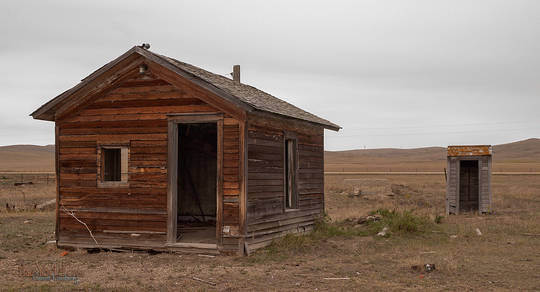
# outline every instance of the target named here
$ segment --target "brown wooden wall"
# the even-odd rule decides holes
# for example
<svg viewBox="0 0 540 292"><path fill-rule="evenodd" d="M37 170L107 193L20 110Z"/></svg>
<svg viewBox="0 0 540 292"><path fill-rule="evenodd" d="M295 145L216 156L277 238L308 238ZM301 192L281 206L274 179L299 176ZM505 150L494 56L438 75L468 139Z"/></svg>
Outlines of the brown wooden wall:
<svg viewBox="0 0 540 292"><path fill-rule="evenodd" d="M289 127L282 123L275 126L265 123L257 124L250 121L248 129L248 174L247 213L247 240L250 250L258 248L268 244L275 238L290 232L297 232L311 229L315 220L324 213L324 161L323 128L307 125L302 131L301 127ZM298 210L284 211L284 148L285 130L291 135L297 137L298 157L298 175L297 179L298 201Z"/></svg>
<svg viewBox="0 0 540 292"><path fill-rule="evenodd" d="M75 215L87 223L100 243L124 243L140 246L162 244L166 241L167 221L167 114L174 113L219 112L219 110L201 101L204 91L188 83L180 90L160 79L147 75L143 78L135 78L124 82L104 96L87 106L76 114L57 121L59 158L59 205L71 210L75 210ZM224 224L238 229L238 204L239 186L238 137L239 121L225 115L224 124ZM97 182L98 162L97 151L99 144L121 143L129 145L129 187L99 188ZM60 208L59 215L59 241L89 244L93 243L84 227ZM114 233L114 231L145 231L138 237L131 237L130 234Z"/></svg>
<svg viewBox="0 0 540 292"><path fill-rule="evenodd" d="M225 119L223 132L224 136L223 141L223 197L223 226L227 226L229 230L228 234L224 231L222 241L222 250L237 250L241 248L239 245L241 241L240 220L240 198L241 186L240 159L240 124L237 120L231 119Z"/></svg>

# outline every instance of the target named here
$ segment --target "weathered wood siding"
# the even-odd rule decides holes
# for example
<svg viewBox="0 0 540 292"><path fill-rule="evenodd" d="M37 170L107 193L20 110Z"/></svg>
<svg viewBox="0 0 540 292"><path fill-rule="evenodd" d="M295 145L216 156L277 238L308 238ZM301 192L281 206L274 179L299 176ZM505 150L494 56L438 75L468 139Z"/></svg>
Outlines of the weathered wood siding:
<svg viewBox="0 0 540 292"><path fill-rule="evenodd" d="M75 215L89 225L100 244L147 246L165 243L167 227L167 114L176 113L219 112L218 110L202 101L202 91L194 86L186 86L179 89L160 79L147 75L143 78L135 78L121 83L114 89L82 109L75 114L57 122L59 133L57 148L59 149L59 205L71 210L75 210ZM100 144L114 144L121 143L129 146L128 175L128 187L116 187L108 188L98 187L98 159L97 150ZM225 123L224 146L226 150L224 158L225 181L225 190L227 198L238 196L238 153L233 149L238 145L237 138L238 121L226 116ZM93 242L84 226L59 208L59 241L66 242L92 244ZM223 211L225 224L233 226L238 223L238 204L226 201ZM133 237L128 233L114 233L122 231L141 231L141 236Z"/></svg>
<svg viewBox="0 0 540 292"><path fill-rule="evenodd" d="M240 123L236 120L227 117L224 121L223 131L224 135L223 142L223 197L223 224L222 228L223 232L222 245L222 249L226 251L238 251L241 247L239 246L242 236L240 228L240 210L239 206L240 200L241 185L240 160Z"/></svg>
<svg viewBox="0 0 540 292"><path fill-rule="evenodd" d="M457 214L459 188L459 160L454 157L447 157L447 188L446 205L447 213Z"/></svg>
<svg viewBox="0 0 540 292"><path fill-rule="evenodd" d="M480 182L479 191L480 200L479 203L479 211L485 213L491 212L491 156L484 156L479 159Z"/></svg>
<svg viewBox="0 0 540 292"><path fill-rule="evenodd" d="M324 176L323 165L324 161L323 136L323 129L315 127L306 128L304 132L295 128L262 126L250 123L248 128L247 139L248 156L247 215L247 242L250 250L269 244L271 240L290 232L299 232L311 229L315 221L324 211ZM297 138L298 166L297 188L298 192L298 210L285 210L284 206L285 194L284 184L285 178L284 167L285 135L284 131L290 131Z"/></svg>
<svg viewBox="0 0 540 292"><path fill-rule="evenodd" d="M491 212L492 195L491 188L491 166L492 160L491 156L473 156L455 157L447 157L447 181L446 208L448 214L457 214L460 212L459 203L459 188L460 182L459 178L460 172L460 160L477 160L479 169L479 211L483 213Z"/></svg>

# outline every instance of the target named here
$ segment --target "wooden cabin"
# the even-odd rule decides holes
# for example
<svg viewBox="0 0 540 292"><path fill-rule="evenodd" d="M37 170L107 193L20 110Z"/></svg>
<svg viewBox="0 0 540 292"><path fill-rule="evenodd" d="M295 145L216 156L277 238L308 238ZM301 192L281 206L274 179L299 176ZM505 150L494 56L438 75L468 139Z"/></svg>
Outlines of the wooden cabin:
<svg viewBox="0 0 540 292"><path fill-rule="evenodd" d="M491 192L491 179L492 147L489 145L479 145L477 146L448 146L447 151L447 167L448 171L447 182L447 187L446 210L447 214L458 214L461 212L474 212L487 213L491 212L492 193Z"/></svg>
<svg viewBox="0 0 540 292"><path fill-rule="evenodd" d="M57 191L56 238L58 247L145 249L244 254L269 244L272 240L288 233L309 231L324 211L324 194L323 153L324 129L339 131L339 126L296 107L267 93L240 82L240 68L236 65L231 79L150 51L144 46L137 46L95 71L76 85L48 102L31 114L33 118L55 122Z"/></svg>

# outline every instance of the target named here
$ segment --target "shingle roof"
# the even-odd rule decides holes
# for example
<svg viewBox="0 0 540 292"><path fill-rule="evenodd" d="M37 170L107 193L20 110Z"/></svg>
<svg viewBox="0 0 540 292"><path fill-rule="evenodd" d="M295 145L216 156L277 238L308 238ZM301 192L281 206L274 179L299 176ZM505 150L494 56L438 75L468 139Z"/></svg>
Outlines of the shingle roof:
<svg viewBox="0 0 540 292"><path fill-rule="evenodd" d="M234 81L227 77L210 72L190 64L188 64L166 56L157 55L180 69L196 76L227 92L241 101L250 105L259 110L273 113L303 120L339 129L340 126L301 109L291 104L261 90L249 85Z"/></svg>
<svg viewBox="0 0 540 292"><path fill-rule="evenodd" d="M177 60L166 56L160 55L139 47L134 47L116 59L103 66L82 80L79 84L56 97L45 104L30 115L35 118L49 120L54 116L53 112L60 106L68 100L69 96L84 86L89 82L122 60L135 53L151 59L159 59L160 63L164 63L178 69L177 73L182 75L189 74L220 90L227 99L236 103L237 101L244 106L258 110L306 121L322 125L326 128L338 131L341 127L327 120L310 113L299 108L274 96L249 85L234 81L231 79L221 75L215 74L195 66Z"/></svg>

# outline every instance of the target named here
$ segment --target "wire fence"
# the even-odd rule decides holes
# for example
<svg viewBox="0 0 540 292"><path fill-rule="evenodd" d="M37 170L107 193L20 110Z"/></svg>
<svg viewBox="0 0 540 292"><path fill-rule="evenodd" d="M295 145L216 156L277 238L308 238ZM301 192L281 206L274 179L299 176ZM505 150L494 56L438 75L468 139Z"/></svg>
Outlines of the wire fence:
<svg viewBox="0 0 540 292"><path fill-rule="evenodd" d="M56 184L56 174L53 172L0 172L0 184L5 185L7 184L16 186L36 184L43 184L47 185L52 184Z"/></svg>

